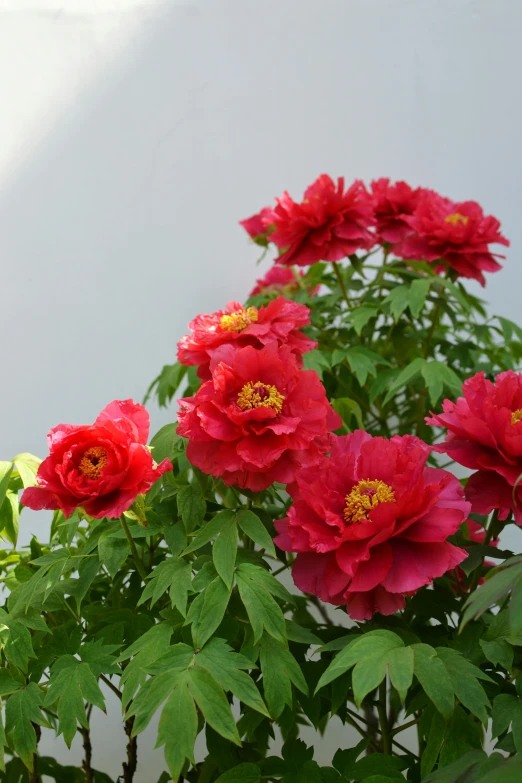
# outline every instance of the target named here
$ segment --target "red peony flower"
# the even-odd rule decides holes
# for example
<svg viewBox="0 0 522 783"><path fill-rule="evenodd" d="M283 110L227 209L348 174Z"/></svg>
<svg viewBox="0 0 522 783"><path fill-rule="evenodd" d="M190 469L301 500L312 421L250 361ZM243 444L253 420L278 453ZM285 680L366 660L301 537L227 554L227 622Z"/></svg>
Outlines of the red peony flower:
<svg viewBox="0 0 522 783"><path fill-rule="evenodd" d="M498 375L494 383L486 379L482 371L465 381L463 388L463 397L459 397L455 403L446 399L443 404L443 414L434 414L426 419L428 424L447 428L448 433L444 442L433 447L436 451L445 453L458 463L475 471L467 481L466 496L471 503L473 512L487 514L498 509L500 519L504 521L513 510L516 523L522 526L522 484L518 482L522 474L522 375L509 370Z"/></svg>
<svg viewBox="0 0 522 783"><path fill-rule="evenodd" d="M483 526L471 519L469 519L463 524L465 537L471 542L482 544L485 538L486 530ZM453 589L455 593L463 592L470 587L466 584L466 574L462 568L458 566L450 577ZM493 547L497 547L499 542L498 538L489 541L489 545ZM491 561L485 559L484 565L492 568L495 564ZM479 584L483 583L485 579L481 578ZM469 548L465 545L467 550Z"/></svg>
<svg viewBox="0 0 522 783"><path fill-rule="evenodd" d="M277 293L285 295L295 293L300 290L300 284L291 267L285 267L275 264L269 270L263 278L256 280L256 285L249 294L249 297L260 294L268 294ZM319 286L308 287L309 296L315 296L319 290ZM306 275L302 270L298 276L302 278Z"/></svg>
<svg viewBox="0 0 522 783"><path fill-rule="evenodd" d="M76 425L61 424L51 430L48 436L50 454L40 465L37 475L38 486L25 489L21 498L22 504L34 510L49 509L61 509L67 519L77 507L83 507L86 513L95 518L117 518L130 507L138 495L144 493L166 472L173 469L169 459L163 460L159 466L155 463L147 446L149 430L149 414L143 406L130 400L120 401L116 400L107 405L97 418L93 425Z"/></svg>
<svg viewBox="0 0 522 783"><path fill-rule="evenodd" d="M344 178L339 177L336 185L328 175L323 174L306 190L304 200L300 203L295 202L286 191L278 201L269 218L276 228L269 238L283 251L277 259L278 264L304 266L321 261L338 261L360 249L368 249L375 244L375 236L369 229L374 224L372 200L363 183L357 180L344 192Z"/></svg>
<svg viewBox="0 0 522 783"><path fill-rule="evenodd" d="M226 485L236 485L256 492L267 488L275 481L287 484L292 481L297 467L316 464L330 444L329 431L341 426L341 419L330 406L323 386L316 372L300 370L289 345L278 347L274 343L258 350L250 346L240 349L232 356L230 364L220 363L214 368L212 379L201 386L195 396L180 400L178 434L188 438L187 455L190 462L204 472L223 479Z"/></svg>
<svg viewBox="0 0 522 783"><path fill-rule="evenodd" d="M258 213L244 220L240 221L240 225L244 228L252 239L258 242L261 240L261 244L267 244L267 236L269 232L269 228L271 223L271 217L272 207L265 207Z"/></svg>
<svg viewBox="0 0 522 783"><path fill-rule="evenodd" d="M447 471L425 466L431 449L414 436L395 436L389 440L359 430L335 439L331 454L312 469L303 468L296 475L296 483L287 489L294 500L286 518L275 523L279 534L275 542L282 550L298 553L293 568L294 582L299 589L316 595L322 600L338 605L346 604L349 615L356 620L369 619L376 611L388 616L405 606L405 598L465 560L466 552L445 541L468 516L470 504L465 501L458 480Z"/></svg>
<svg viewBox="0 0 522 783"><path fill-rule="evenodd" d="M280 345L288 344L297 357L315 348L317 344L298 329L310 323L310 310L306 306L280 296L265 306L244 308L239 302L230 302L225 309L209 314L200 314L188 325L192 333L186 335L178 342L178 359L182 364L198 366L198 376L204 380L210 380L212 372L211 367L223 360L228 361L236 349L249 345L258 348L274 341Z"/></svg>
<svg viewBox="0 0 522 783"><path fill-rule="evenodd" d="M423 191L414 215L403 218L413 230L394 251L404 259L423 259L431 262L444 260L461 276L477 280L481 285L485 285L484 271L491 272L498 271L501 267L489 249L489 244L501 244L509 247L509 242L500 232L500 222L492 216L485 216L482 209L478 203L471 201L455 203L431 191Z"/></svg>
<svg viewBox="0 0 522 783"><path fill-rule="evenodd" d="M421 188L412 189L406 182L401 181L391 184L389 178L381 178L371 183L371 190L376 223L376 234L379 242L387 242L394 245L402 240L413 231L404 218L413 215L418 204L419 198L422 192Z"/></svg>

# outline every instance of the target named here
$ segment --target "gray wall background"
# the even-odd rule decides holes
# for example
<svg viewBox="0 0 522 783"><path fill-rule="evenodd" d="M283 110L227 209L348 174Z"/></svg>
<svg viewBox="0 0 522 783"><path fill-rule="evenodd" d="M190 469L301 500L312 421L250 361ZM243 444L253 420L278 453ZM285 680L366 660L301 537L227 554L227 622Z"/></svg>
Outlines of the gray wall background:
<svg viewBox="0 0 522 783"><path fill-rule="evenodd" d="M0 103L0 260L2 274L0 459L26 450L44 456L47 429L59 422L89 422L110 399L140 397L162 364L174 360L176 343L194 313L216 309L229 299L244 298L258 272L257 253L236 223L287 189L296 197L320 172L369 179L384 175L432 187L456 199L474 198L500 219L512 244L503 272L490 276L485 294L493 311L516 320L520 313L520 205L522 113L520 107L522 5L514 0L311 0L67 0L0 0ZM98 712L94 721L95 764L116 777L124 745L116 703L109 698L109 718ZM152 783L163 768L161 751L152 756L153 731L141 743L138 781ZM320 742L319 759L328 762L335 746L351 744L353 736L335 725ZM32 514L23 518L25 541L32 532L46 539L47 517ZM41 750L65 757L65 744L46 735ZM152 409L153 430L173 419L173 413ZM508 542L520 549L518 530Z"/></svg>

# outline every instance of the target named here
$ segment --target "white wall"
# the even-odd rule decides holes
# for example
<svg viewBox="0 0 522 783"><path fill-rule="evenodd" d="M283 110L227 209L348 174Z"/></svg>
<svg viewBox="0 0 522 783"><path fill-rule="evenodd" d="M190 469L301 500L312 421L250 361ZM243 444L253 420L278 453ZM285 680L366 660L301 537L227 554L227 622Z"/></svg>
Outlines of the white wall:
<svg viewBox="0 0 522 783"><path fill-rule="evenodd" d="M236 223L288 188L296 197L321 172L365 179L385 175L436 188L456 199L475 198L500 219L512 245L504 271L489 277L485 294L495 312L517 319L520 314L522 224L520 214L522 112L520 102L522 4L512 0L167 0L0 0L0 221L1 307L0 459L27 450L44 456L46 431L57 422L89 422L111 398L140 397L161 365L174 359L176 342L194 313L216 309L230 298L243 298L257 274L253 249ZM115 776L116 738L99 719L96 763ZM151 783L158 768L142 750L140 781ZM27 515L25 536L34 531L45 539L45 519ZM155 429L174 415L152 410Z"/></svg>

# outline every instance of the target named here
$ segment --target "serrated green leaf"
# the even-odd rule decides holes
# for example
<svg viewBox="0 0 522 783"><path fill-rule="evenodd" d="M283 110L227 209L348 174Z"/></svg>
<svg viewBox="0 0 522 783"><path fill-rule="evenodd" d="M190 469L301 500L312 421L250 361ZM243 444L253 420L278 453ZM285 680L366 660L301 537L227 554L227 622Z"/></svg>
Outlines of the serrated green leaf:
<svg viewBox="0 0 522 783"><path fill-rule="evenodd" d="M340 415L348 431L353 430L352 419L354 419L358 427L362 429L365 426L363 425L362 412L360 406L356 401L349 398L338 398L333 400L332 401L332 406L336 412Z"/></svg>
<svg viewBox="0 0 522 783"><path fill-rule="evenodd" d="M437 361L432 361L428 362L425 362L421 368L421 373L428 389L431 404L435 406L442 395L443 389L443 385L442 374L440 370L442 363Z"/></svg>
<svg viewBox="0 0 522 783"><path fill-rule="evenodd" d="M117 661L122 662L132 657L122 674L121 681L123 688L122 704L125 709L134 696L138 688L145 682L147 674L147 667L154 661L158 660L168 648L173 631L167 623L158 623L150 628L121 654Z"/></svg>
<svg viewBox="0 0 522 783"><path fill-rule="evenodd" d="M515 636L522 632L522 576L513 584L509 606L509 618L511 633Z"/></svg>
<svg viewBox="0 0 522 783"><path fill-rule="evenodd" d="M150 442L150 445L154 459L158 464L165 458L172 460L176 454L177 448L177 444L182 441L182 438L176 434L177 424L167 424L160 429L153 437Z"/></svg>
<svg viewBox="0 0 522 783"><path fill-rule="evenodd" d="M206 523L202 529L198 531L198 532L189 546L184 550L183 555L186 555L202 547L214 538L220 533L224 526L234 515L233 511L226 509L216 514L213 519Z"/></svg>
<svg viewBox="0 0 522 783"><path fill-rule="evenodd" d="M242 566L237 569L236 579L240 595L248 615L254 635L254 643L260 640L264 629L276 639L284 641L286 632L284 619L281 609L265 586L254 578Z"/></svg>
<svg viewBox="0 0 522 783"><path fill-rule="evenodd" d="M486 708L491 706L488 698L483 688L480 684L479 679L485 679L492 683L493 681L454 649L441 647L436 650L438 658L442 661L449 675L456 696L459 701L487 726L489 716Z"/></svg>
<svg viewBox="0 0 522 783"><path fill-rule="evenodd" d="M286 626L286 634L289 641L309 645L322 645L322 640L307 628L303 628L293 621L287 619L285 620Z"/></svg>
<svg viewBox="0 0 522 783"><path fill-rule="evenodd" d="M488 574L488 578L485 583L472 593L465 603L461 626L462 628L472 619L476 619L482 615L491 606L498 603L507 595L522 576L522 563L515 558L513 558L504 565Z"/></svg>
<svg viewBox="0 0 522 783"><path fill-rule="evenodd" d="M186 609L188 594L191 587L191 566L181 558L168 558L160 563L153 571L138 602L138 606L150 599L152 607L168 590L170 595L172 606L177 608L184 617L186 616Z"/></svg>
<svg viewBox="0 0 522 783"><path fill-rule="evenodd" d="M12 677L8 669L4 668L0 668L0 697L4 697L24 687L25 681L22 674L22 681L18 681Z"/></svg>
<svg viewBox="0 0 522 783"><path fill-rule="evenodd" d="M450 718L454 708L454 690L448 673L442 661L437 656L435 649L425 644L415 644L410 646L414 653L414 673L426 694L445 718Z"/></svg>
<svg viewBox="0 0 522 783"><path fill-rule="evenodd" d="M433 710L433 715L431 721L426 743L421 759L421 777L423 778L430 773L435 765L442 746L446 730L446 722L443 716L437 710Z"/></svg>
<svg viewBox="0 0 522 783"><path fill-rule="evenodd" d="M362 305L351 310L349 314L349 321L355 329L356 333L360 336L365 325L373 318L377 317L379 311L379 307L372 305Z"/></svg>
<svg viewBox="0 0 522 783"><path fill-rule="evenodd" d="M241 741L238 734L236 724L223 690L207 670L201 667L193 667L190 671L188 682L190 692L202 713L204 718L214 730L226 739L241 747Z"/></svg>
<svg viewBox="0 0 522 783"><path fill-rule="evenodd" d="M102 674L121 674L121 669L117 665L117 658L116 653L120 650L120 645L105 645L101 639L87 642L80 647L79 654L82 662L87 663L96 679Z"/></svg>
<svg viewBox="0 0 522 783"><path fill-rule="evenodd" d="M202 524L206 513L206 501L204 500L200 486L196 484L190 484L181 488L178 493L177 498L178 509L181 516L186 533L190 533Z"/></svg>
<svg viewBox="0 0 522 783"><path fill-rule="evenodd" d="M226 691L230 691L243 703L265 716L269 717L266 707L254 682L242 669L253 668L252 663L242 655L235 653L222 639L211 639L196 657L196 665L206 668L218 683Z"/></svg>
<svg viewBox="0 0 522 783"><path fill-rule="evenodd" d="M0 461L0 510L5 499L7 491L9 485L9 481L14 467L12 462Z"/></svg>
<svg viewBox="0 0 522 783"><path fill-rule="evenodd" d="M18 539L19 529L20 506L17 492L7 490L4 501L0 507L0 531L15 547Z"/></svg>
<svg viewBox="0 0 522 783"><path fill-rule="evenodd" d="M8 661L21 670L27 672L30 657L31 658L36 658L33 648L31 635L29 631L20 621L13 619L8 615L0 616L0 644Z"/></svg>
<svg viewBox="0 0 522 783"><path fill-rule="evenodd" d="M361 387L365 385L368 375L374 376L377 374L376 363L372 356L363 348L358 346L348 349L345 353L345 358L352 372L356 377Z"/></svg>
<svg viewBox="0 0 522 783"><path fill-rule="evenodd" d="M88 722L85 711L84 700L105 711L105 699L88 664L79 662L71 656L70 665L60 669L55 676L56 664L51 671L51 675L44 706L51 707L55 704L59 720L58 735L63 734L66 744L70 747L77 730L77 721L84 727L88 728Z"/></svg>
<svg viewBox="0 0 522 783"><path fill-rule="evenodd" d="M232 589L234 578L234 573L238 544L238 534L236 520L233 518L226 522L222 529L213 546L213 561L217 572L229 589Z"/></svg>
<svg viewBox="0 0 522 783"><path fill-rule="evenodd" d="M165 745L165 758L168 764L173 780L177 780L187 758L194 765L194 744L197 736L198 726L198 718L195 704L188 686L189 674L182 676L163 707L159 723L157 739L155 748Z"/></svg>
<svg viewBox="0 0 522 783"><path fill-rule="evenodd" d="M392 289L389 295L384 300L383 304L389 304L390 313L391 313L395 321L397 322L404 311L405 311L409 304L410 290L407 285L398 285Z"/></svg>
<svg viewBox="0 0 522 783"><path fill-rule="evenodd" d="M255 543L275 558L276 554L275 548L271 537L260 519L253 511L247 510L241 510L235 513L235 518L241 530Z"/></svg>
<svg viewBox="0 0 522 783"><path fill-rule="evenodd" d="M2 714L2 704L0 699L0 771L5 772L6 770L5 760L4 753L4 749L7 745L7 742Z"/></svg>
<svg viewBox="0 0 522 783"><path fill-rule="evenodd" d="M24 488L30 487L36 485L36 476L40 465L42 461L41 459L29 453L19 453L13 460L14 464L20 475Z"/></svg>
<svg viewBox="0 0 522 783"><path fill-rule="evenodd" d="M262 638L260 648L260 660L263 677L264 696L271 715L275 719L279 717L284 709L285 705L292 706L292 694L291 683L306 696L308 692L306 681L296 660L284 644L265 633Z"/></svg>
<svg viewBox="0 0 522 783"><path fill-rule="evenodd" d="M396 647L391 649L385 654L384 659L388 666L391 683L398 692L402 702L404 703L408 690L412 685L414 660L413 651L408 647Z"/></svg>
<svg viewBox="0 0 522 783"><path fill-rule="evenodd" d="M427 294L431 283L431 279L417 279L412 282L409 290L408 303L410 311L414 318L418 318L424 307Z"/></svg>
<svg viewBox="0 0 522 783"><path fill-rule="evenodd" d="M6 701L6 734L10 746L28 768L33 770L33 757L37 749L36 736L33 724L50 728L49 724L41 713L40 708L43 704L43 695L37 684L31 681L26 687L13 693Z"/></svg>
<svg viewBox="0 0 522 783"><path fill-rule="evenodd" d="M192 636L196 647L202 647L218 627L223 619L230 597L230 590L218 575L208 586L192 603L188 611L186 623L192 623Z"/></svg>
<svg viewBox="0 0 522 783"><path fill-rule="evenodd" d="M508 730L509 726L512 725L513 740L518 753L522 753L522 702L519 697L509 694L499 694L494 700L492 715L492 736L496 737Z"/></svg>
<svg viewBox="0 0 522 783"><path fill-rule="evenodd" d="M303 365L305 370L314 370L322 379L323 372L331 366L327 358L319 349L314 349L309 351L303 355Z"/></svg>

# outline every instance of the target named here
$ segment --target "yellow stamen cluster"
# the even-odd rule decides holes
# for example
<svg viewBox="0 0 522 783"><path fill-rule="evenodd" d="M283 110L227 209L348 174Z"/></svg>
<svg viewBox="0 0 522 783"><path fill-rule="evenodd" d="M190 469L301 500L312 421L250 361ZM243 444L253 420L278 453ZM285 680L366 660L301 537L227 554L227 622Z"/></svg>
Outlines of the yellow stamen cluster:
<svg viewBox="0 0 522 783"><path fill-rule="evenodd" d="M455 226L462 222L463 225L467 225L469 218L465 216L457 212L446 216L445 221Z"/></svg>
<svg viewBox="0 0 522 783"><path fill-rule="evenodd" d="M223 315L220 320L220 327L226 331L231 331L240 332L252 323L258 321L258 309L252 306L242 310Z"/></svg>
<svg viewBox="0 0 522 783"><path fill-rule="evenodd" d="M511 420L511 424L515 424L522 420L522 409L517 409L512 413Z"/></svg>
<svg viewBox="0 0 522 783"><path fill-rule="evenodd" d="M82 474L91 479L98 479L101 471L107 461L107 452L103 447L95 446L97 447L92 447L85 451L79 464L79 469Z"/></svg>
<svg viewBox="0 0 522 783"><path fill-rule="evenodd" d="M279 393L276 387L272 385L268 385L261 382L253 382L249 381L240 391L237 398L237 404L243 410L248 410L260 407L267 407L272 409L277 413L281 412L285 397Z"/></svg>
<svg viewBox="0 0 522 783"><path fill-rule="evenodd" d="M379 480L361 480L353 487L351 491L346 497L346 503L344 511L344 516L347 523L360 523L364 521L368 521L368 513L380 503L391 502L395 502L395 495L393 489L383 481Z"/></svg>

